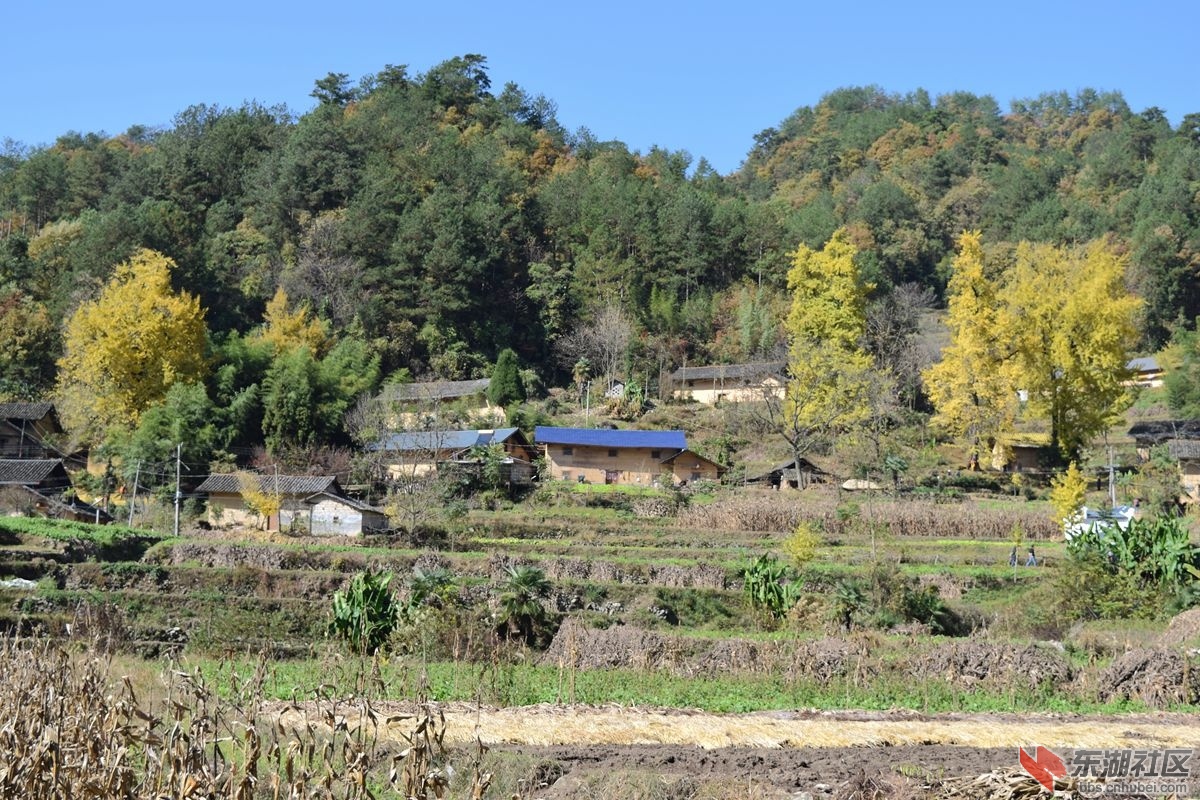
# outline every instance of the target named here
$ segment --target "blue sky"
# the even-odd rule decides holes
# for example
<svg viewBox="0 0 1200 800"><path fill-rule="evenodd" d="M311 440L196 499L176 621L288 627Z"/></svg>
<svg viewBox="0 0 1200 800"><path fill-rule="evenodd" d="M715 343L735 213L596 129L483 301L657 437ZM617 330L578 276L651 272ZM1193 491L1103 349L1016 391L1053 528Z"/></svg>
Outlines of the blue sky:
<svg viewBox="0 0 1200 800"><path fill-rule="evenodd" d="M121 132L134 124L167 127L177 112L196 102L238 107L246 99L306 112L314 80L332 71L358 78L390 64L407 64L415 74L457 54L482 53L497 92L508 80L557 103L559 121L571 131L586 125L601 140L618 139L643 152L654 145L706 157L723 174L738 168L758 132L838 87L874 84L901 95L921 87L935 95L958 90L991 95L1007 110L1010 100L1083 87L1121 91L1135 112L1158 105L1175 125L1187 113L1200 112L1195 37L1200 27L1200 4L1185 1L952 3L666 2L533 3L433 2L229 2L72 2L20 2L5 8L0 44L0 138L45 145L67 130Z"/></svg>

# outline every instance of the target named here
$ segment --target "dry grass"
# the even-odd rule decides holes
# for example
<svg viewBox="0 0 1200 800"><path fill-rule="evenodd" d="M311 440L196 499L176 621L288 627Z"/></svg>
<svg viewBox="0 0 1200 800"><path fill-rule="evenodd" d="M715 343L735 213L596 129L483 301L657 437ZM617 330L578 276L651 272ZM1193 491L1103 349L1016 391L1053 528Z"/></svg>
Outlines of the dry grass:
<svg viewBox="0 0 1200 800"><path fill-rule="evenodd" d="M770 712L743 714L720 714L609 706L598 707L545 705L498 709L460 704L442 704L438 713L444 714L446 742L469 743L478 740L489 745L633 745L670 744L693 745L708 749L737 746L770 748L793 747L843 747L930 744L994 748L1015 748L1033 741L1051 748L1190 747L1195 743L1195 720L1185 715L1141 716L1096 719L1030 715L928 716L910 712ZM304 707L290 704L276 708L286 724L293 724ZM379 712L404 713L407 705L385 703L376 705ZM379 735L386 739L400 734L385 726Z"/></svg>
<svg viewBox="0 0 1200 800"><path fill-rule="evenodd" d="M1014 527L1019 525L1028 539L1044 540L1059 537L1058 528L1041 509L989 508L973 502L949 503L897 499L888 497L852 498L858 505L858 514L850 517L839 515L839 500L833 493L810 491L799 497L794 492L744 493L729 495L711 504L690 507L680 517L687 527L727 531L792 532L800 522L816 523L830 536L838 537L856 534L863 526L874 525L883 534L896 537L933 537L937 538L1003 540L1009 538Z"/></svg>
<svg viewBox="0 0 1200 800"><path fill-rule="evenodd" d="M0 732L0 753L6 754L0 774L0 797L59 798L66 800L157 800L164 797L213 800L255 800L259 798L338 798L367 800L385 786L409 798L445 797L450 781L444 719L427 706L418 705L412 714L382 716L366 698L342 700L320 692L284 724L278 714L266 714L262 688L265 666L244 680L231 673L229 691L220 695L198 674L177 669L166 673L160 700L140 696L130 678L111 680L108 662L94 653L79 655L47 642L20 643L8 638L0 642L0 705L10 713ZM484 751L480 744L472 761L474 769L465 797L483 798L491 778L478 768Z"/></svg>

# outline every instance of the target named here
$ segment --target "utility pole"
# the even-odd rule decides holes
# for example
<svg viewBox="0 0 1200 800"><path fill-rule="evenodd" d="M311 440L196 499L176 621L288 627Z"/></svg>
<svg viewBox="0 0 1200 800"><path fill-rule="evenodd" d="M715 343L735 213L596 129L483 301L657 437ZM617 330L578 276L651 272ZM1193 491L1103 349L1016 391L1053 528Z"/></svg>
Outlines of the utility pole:
<svg viewBox="0 0 1200 800"><path fill-rule="evenodd" d="M591 382L589 379L585 384L585 428L590 427L590 390Z"/></svg>
<svg viewBox="0 0 1200 800"><path fill-rule="evenodd" d="M1110 445L1108 448L1108 476L1110 503L1110 508L1116 508L1116 491L1115 476L1113 458L1113 450Z"/></svg>
<svg viewBox="0 0 1200 800"><path fill-rule="evenodd" d="M182 445L180 442L177 446L176 473L176 483L174 505L174 525L173 530L174 536L179 537L180 519L180 510L182 495L180 488L181 468L181 451Z"/></svg>
<svg viewBox="0 0 1200 800"><path fill-rule="evenodd" d="M129 502L129 511L127 525L132 527L136 499L137 495L138 483L140 476L140 459L135 467L135 476L132 493Z"/></svg>

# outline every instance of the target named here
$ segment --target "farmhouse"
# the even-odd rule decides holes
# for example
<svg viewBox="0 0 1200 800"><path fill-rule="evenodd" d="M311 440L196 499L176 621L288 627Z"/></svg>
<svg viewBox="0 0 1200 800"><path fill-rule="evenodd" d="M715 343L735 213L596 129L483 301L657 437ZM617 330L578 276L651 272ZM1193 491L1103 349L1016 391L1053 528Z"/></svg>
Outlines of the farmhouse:
<svg viewBox="0 0 1200 800"><path fill-rule="evenodd" d="M708 405L715 405L722 402L760 401L766 396L783 397L785 362L758 362L754 363L692 367L682 367L671 373L672 397L679 400L689 400Z"/></svg>
<svg viewBox="0 0 1200 800"><path fill-rule="evenodd" d="M387 527L385 516L380 512L346 497L334 476L284 476L256 475L257 489L262 494L279 496L280 510L265 521L267 530L319 535L328 534L354 535ZM246 503L240 476L235 474L215 474L207 477L196 490L208 496L208 520L210 524L224 526L257 526L261 521L258 516Z"/></svg>
<svg viewBox="0 0 1200 800"><path fill-rule="evenodd" d="M1131 359L1126 365L1131 377L1123 383L1127 386L1135 386L1149 388L1156 388L1164 386L1164 370L1154 356Z"/></svg>
<svg viewBox="0 0 1200 800"><path fill-rule="evenodd" d="M51 402L9 402L0 404L0 458L29 459L57 459L63 456L51 442L64 433Z"/></svg>
<svg viewBox="0 0 1200 800"><path fill-rule="evenodd" d="M320 492L304 499L305 509L296 509L290 523L291 531L305 531L308 535L332 535L355 536L367 533L387 530L389 526L387 516L377 509L353 499L325 492Z"/></svg>
<svg viewBox="0 0 1200 800"><path fill-rule="evenodd" d="M0 459L0 488L5 490L0 509L11 512L35 513L55 518L91 522L111 522L109 513L75 498L71 479L61 459L27 459Z"/></svg>
<svg viewBox="0 0 1200 800"><path fill-rule="evenodd" d="M487 397L490 378L472 380L452 381L437 381L388 385L383 391L382 398L385 403L405 409L388 423L400 428L419 425L423 419L434 419L455 407L464 414L483 420L504 421L505 411L491 404Z"/></svg>
<svg viewBox="0 0 1200 800"><path fill-rule="evenodd" d="M1048 435L1029 433L1016 437L1000 437L993 441L991 459L991 465L994 470L1008 472L1036 472L1042 469L1045 461L1049 455L1050 440Z"/></svg>
<svg viewBox="0 0 1200 800"><path fill-rule="evenodd" d="M512 465L513 482L527 483L532 477L532 462L537 452L517 427L494 429L450 430L431 430L394 433L369 446L367 450L380 453L386 464L388 477L393 480L406 480L436 472L439 464L454 462L459 464L476 463L480 460L471 455L472 449L500 445L504 450L506 463Z"/></svg>
<svg viewBox="0 0 1200 800"><path fill-rule="evenodd" d="M690 451L683 431L657 431L585 429L538 426L535 430L535 442L543 451L552 479L593 483L651 485L655 483L719 479L721 471L719 465Z"/></svg>

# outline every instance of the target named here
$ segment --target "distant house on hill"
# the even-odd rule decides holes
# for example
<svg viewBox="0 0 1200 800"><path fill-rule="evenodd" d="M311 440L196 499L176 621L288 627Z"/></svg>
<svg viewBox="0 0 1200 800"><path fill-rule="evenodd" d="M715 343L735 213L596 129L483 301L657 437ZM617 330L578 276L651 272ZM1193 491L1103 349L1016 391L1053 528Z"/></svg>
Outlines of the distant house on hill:
<svg viewBox="0 0 1200 800"><path fill-rule="evenodd" d="M388 421L394 427L407 427L419 424L421 419L436 416L440 409L451 406L458 406L473 417L486 420L503 421L505 417L504 409L495 407L487 397L490 378L472 380L452 381L436 381L390 385L383 388L382 399L388 404L403 409L396 419Z"/></svg>
<svg viewBox="0 0 1200 800"><path fill-rule="evenodd" d="M272 531L287 531L307 535L354 535L388 528L386 515L376 509L346 497L334 476L257 475L258 492L279 496L281 509L266 520L266 529ZM207 477L197 488L197 492L208 496L208 517L210 524L221 526L256 526L259 521L257 515L246 505L240 476L236 474L215 474Z"/></svg>
<svg viewBox="0 0 1200 800"><path fill-rule="evenodd" d="M500 446L504 451L509 481L518 484L531 483L534 471L532 464L537 452L518 427L492 429L450 430L443 431L433 430L393 433L366 448L380 454L386 465L388 477L393 480L402 481L436 472L441 464L456 463L460 468L479 461L472 453L473 449Z"/></svg>
<svg viewBox="0 0 1200 800"><path fill-rule="evenodd" d="M55 459L64 457L53 442L65 434L59 421L53 404L49 402L0 402L0 458L29 459Z"/></svg>
<svg viewBox="0 0 1200 800"><path fill-rule="evenodd" d="M785 389L784 362L758 362L740 364L682 367L674 371L670 376L673 398L680 400L689 400L708 405L715 405L722 402L761 401L765 396L782 397Z"/></svg>
<svg viewBox="0 0 1200 800"><path fill-rule="evenodd" d="M1164 370L1154 356L1131 359L1126 365L1132 376L1124 383L1128 386L1137 386L1151 388L1157 388L1164 385Z"/></svg>
<svg viewBox="0 0 1200 800"><path fill-rule="evenodd" d="M592 483L645 485L719 479L723 470L721 466L689 450L684 431L661 431L586 429L539 426L535 429L534 441L544 454L551 479Z"/></svg>
<svg viewBox="0 0 1200 800"><path fill-rule="evenodd" d="M0 487L10 493L4 500L5 511L28 511L55 518L91 522L110 522L112 518L108 513L91 504L83 502L74 496L72 481L61 459L0 459Z"/></svg>

